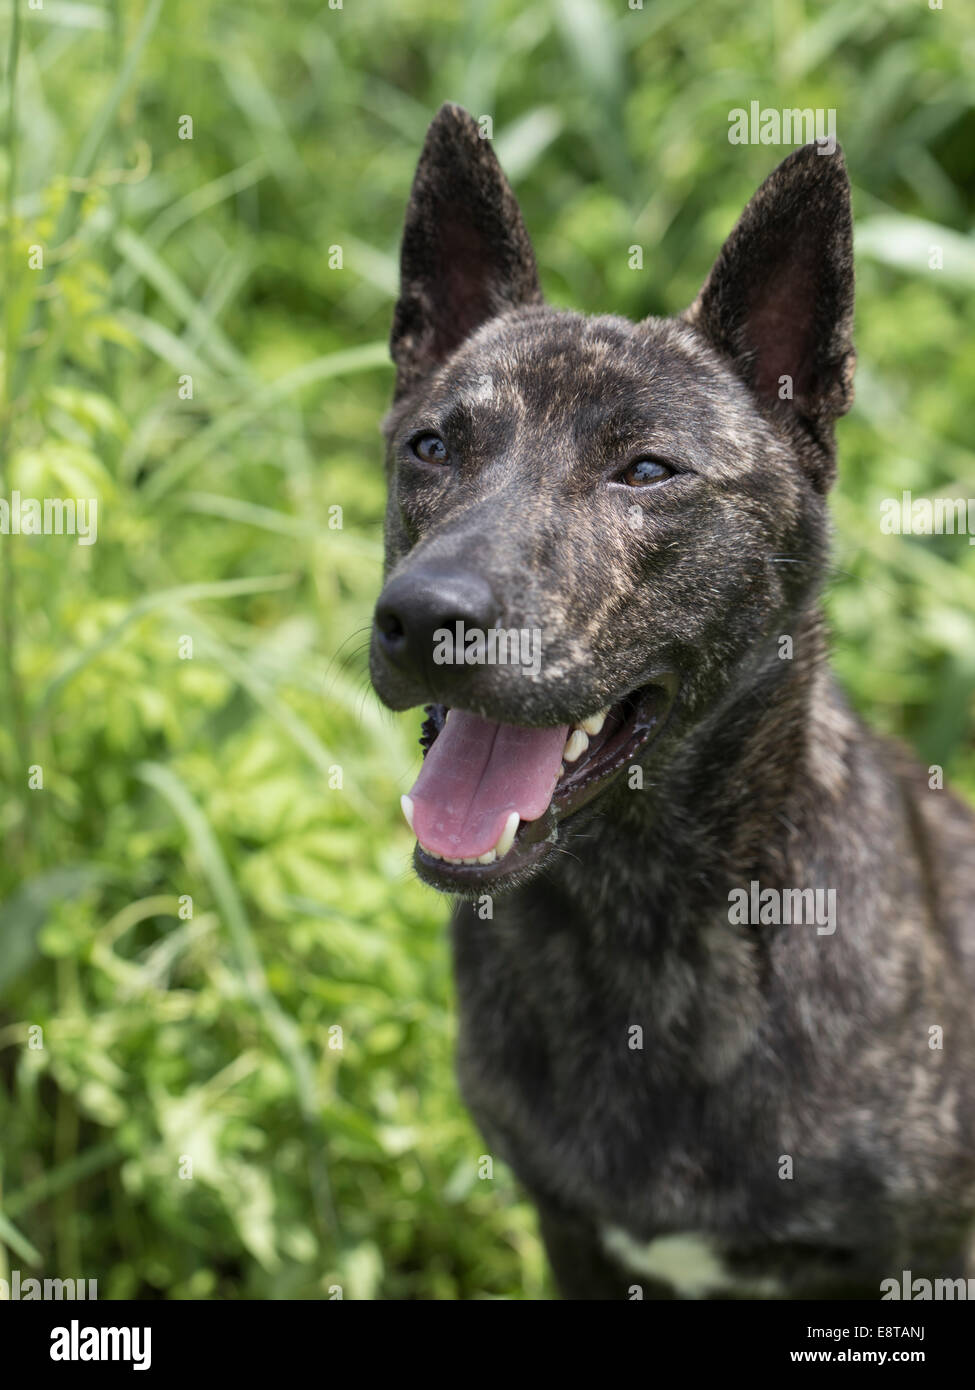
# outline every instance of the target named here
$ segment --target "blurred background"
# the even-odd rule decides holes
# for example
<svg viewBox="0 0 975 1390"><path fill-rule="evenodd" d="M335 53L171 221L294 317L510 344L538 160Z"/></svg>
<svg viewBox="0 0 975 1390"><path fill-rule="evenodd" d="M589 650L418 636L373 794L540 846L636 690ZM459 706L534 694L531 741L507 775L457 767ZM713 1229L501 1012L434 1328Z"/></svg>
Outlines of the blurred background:
<svg viewBox="0 0 975 1390"><path fill-rule="evenodd" d="M495 146L522 202L549 300L585 311L670 314L689 303L748 196L788 149L727 142L732 107L834 107L855 191L858 285L858 404L841 424L835 567L827 595L837 666L855 704L975 798L975 549L962 537L884 536L878 519L884 497L975 494L972 404L975 393L975 31L956 4L932 11L922 0L777 1L743 8L738 0L498 0L260 4L233 0L15 0L2 11L0 496L98 497L98 541L0 536L0 1272L97 1278L100 1298L323 1298L338 1284L346 1298L541 1298L550 1292L533 1216L502 1164L480 1179L481 1140L459 1104L452 1072L453 1008L444 927L449 903L413 880L399 801L419 762L417 715L385 715L367 687L364 644L381 573L382 461L377 425L392 391L386 344L397 279L397 240L412 173L429 118L444 98L493 119ZM644 269L630 269L630 246L643 246Z"/></svg>

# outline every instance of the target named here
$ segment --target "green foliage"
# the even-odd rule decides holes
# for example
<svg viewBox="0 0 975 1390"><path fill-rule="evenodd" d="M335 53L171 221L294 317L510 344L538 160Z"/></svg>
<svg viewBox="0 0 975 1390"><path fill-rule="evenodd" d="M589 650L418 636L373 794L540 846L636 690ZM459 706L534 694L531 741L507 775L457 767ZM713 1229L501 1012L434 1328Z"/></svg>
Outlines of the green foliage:
<svg viewBox="0 0 975 1390"><path fill-rule="evenodd" d="M383 482L377 427L391 388L386 352L399 227L413 166L430 114L448 97L494 119L497 148L517 184L550 299L588 311L672 313L690 301L748 194L785 151L727 143L730 107L834 107L853 178L858 226L858 405L841 427L835 576L828 593L838 666L855 702L974 793L975 550L962 539L881 536L879 502L898 493L975 495L969 404L975 394L972 36L956 13L902 0L691 5L687 0L563 0L259 5L210 0L47 4L34 11L22 0L4 13L3 282L0 495L97 497L99 539L0 537L0 828L0 1264L98 1278L101 1296L325 1297L334 1283L356 1298L540 1297L548 1288L533 1218L503 1167L479 1180L481 1142L455 1094L444 902L414 882L398 801L418 762L416 715L386 716L365 686L364 637L380 579ZM945 247L945 270L928 269L929 245ZM644 247L644 270L629 269L631 245Z"/></svg>

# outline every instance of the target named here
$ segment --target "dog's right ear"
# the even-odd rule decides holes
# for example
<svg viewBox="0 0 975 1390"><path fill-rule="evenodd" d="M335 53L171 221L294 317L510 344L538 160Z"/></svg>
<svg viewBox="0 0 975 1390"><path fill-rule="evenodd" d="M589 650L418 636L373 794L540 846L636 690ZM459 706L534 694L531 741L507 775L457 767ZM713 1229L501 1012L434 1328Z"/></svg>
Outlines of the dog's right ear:
<svg viewBox="0 0 975 1390"><path fill-rule="evenodd" d="M817 145L807 145L791 153L766 180L749 203L721 251L702 290L686 316L731 361L760 401L800 424L815 443L821 457L809 459L815 485L825 491L834 473L833 421L850 407L855 356L852 340L854 290L850 190L841 150L825 155Z"/></svg>
<svg viewBox="0 0 975 1390"><path fill-rule="evenodd" d="M400 296L395 310L390 347L397 368L396 399L407 394L483 323L507 309L541 301L534 254L516 201L488 140L482 139L476 121L458 105L444 104L430 126L414 179L402 238Z"/></svg>

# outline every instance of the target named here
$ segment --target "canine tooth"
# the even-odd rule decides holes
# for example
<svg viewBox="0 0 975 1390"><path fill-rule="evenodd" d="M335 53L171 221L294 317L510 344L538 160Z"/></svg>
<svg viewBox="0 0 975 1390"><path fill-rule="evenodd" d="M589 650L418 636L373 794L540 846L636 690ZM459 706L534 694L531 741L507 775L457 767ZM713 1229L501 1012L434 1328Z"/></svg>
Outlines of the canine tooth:
<svg viewBox="0 0 975 1390"><path fill-rule="evenodd" d="M565 745L563 757L566 762L575 762L589 746L589 737L582 728L576 728L572 732Z"/></svg>
<svg viewBox="0 0 975 1390"><path fill-rule="evenodd" d="M518 811L512 811L507 818L504 829L495 847L495 852L498 859L503 858L512 845L517 831L520 819Z"/></svg>
<svg viewBox="0 0 975 1390"><path fill-rule="evenodd" d="M480 864L489 864L495 862L497 858L497 853L495 849L493 849L478 857L476 862Z"/></svg>
<svg viewBox="0 0 975 1390"><path fill-rule="evenodd" d="M601 732L608 712L608 708L599 712L580 722L579 727L592 737Z"/></svg>
<svg viewBox="0 0 975 1390"><path fill-rule="evenodd" d="M413 830L414 816L414 804L412 800L407 794L401 795L401 807L405 818L411 831Z"/></svg>

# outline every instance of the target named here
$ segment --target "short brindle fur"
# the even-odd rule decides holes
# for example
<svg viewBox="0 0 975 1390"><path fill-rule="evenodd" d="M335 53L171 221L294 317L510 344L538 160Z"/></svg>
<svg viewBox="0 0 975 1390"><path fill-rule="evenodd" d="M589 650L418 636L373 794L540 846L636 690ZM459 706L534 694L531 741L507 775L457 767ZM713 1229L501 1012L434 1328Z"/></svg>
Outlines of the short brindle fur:
<svg viewBox="0 0 975 1390"><path fill-rule="evenodd" d="M502 624L543 630L546 654L538 680L516 666L441 668L391 661L377 629L372 643L373 684L392 709L432 704L431 741L447 706L532 728L573 722L623 698L657 697L655 730L636 756L642 790L624 767L569 816L549 815L547 839L509 872L454 871L416 851L420 876L461 898L453 919L463 1093L489 1144L532 1193L559 1288L567 1298L675 1297L678 1287L637 1273L620 1251L677 1234L703 1239L721 1271L698 1294L877 1298L884 1277L964 1275L975 1204L975 820L900 748L870 732L849 709L828 667L819 598L828 560L827 491L835 473L834 420L852 404L853 267L849 187L842 156L804 147L785 158L749 203L691 309L674 319L587 318L543 305L531 243L490 144L460 107L444 106L430 127L408 206L392 342L398 385L388 420L387 582L443 584L445 609L467 577L489 585ZM756 879L763 887L836 889L836 933L805 926L732 926L728 894ZM678 464L667 486L627 490L606 482L636 449ZM436 430L450 445L450 468L420 466L406 446L419 429ZM793 660L781 659L781 635L792 636ZM494 918L477 910L489 892Z"/></svg>

